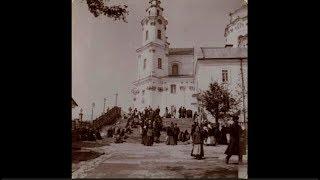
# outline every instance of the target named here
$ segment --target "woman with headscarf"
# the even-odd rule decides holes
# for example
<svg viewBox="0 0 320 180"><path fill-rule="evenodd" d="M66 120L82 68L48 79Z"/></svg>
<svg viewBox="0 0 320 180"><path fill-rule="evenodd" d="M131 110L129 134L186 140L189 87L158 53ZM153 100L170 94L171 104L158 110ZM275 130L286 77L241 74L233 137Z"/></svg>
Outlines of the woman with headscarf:
<svg viewBox="0 0 320 180"><path fill-rule="evenodd" d="M208 137L206 143L207 146L215 146L216 144L216 139L214 135L214 128L210 125L212 124L208 124Z"/></svg>
<svg viewBox="0 0 320 180"><path fill-rule="evenodd" d="M167 128L167 136L168 136L166 144L169 145L175 145L174 132L174 125L172 121L170 127Z"/></svg>
<svg viewBox="0 0 320 180"><path fill-rule="evenodd" d="M195 132L193 134L193 147L191 152L191 156L192 156L199 160L200 158L201 160L204 156L203 144L203 140L202 133L201 134L200 129L198 125L195 129Z"/></svg>

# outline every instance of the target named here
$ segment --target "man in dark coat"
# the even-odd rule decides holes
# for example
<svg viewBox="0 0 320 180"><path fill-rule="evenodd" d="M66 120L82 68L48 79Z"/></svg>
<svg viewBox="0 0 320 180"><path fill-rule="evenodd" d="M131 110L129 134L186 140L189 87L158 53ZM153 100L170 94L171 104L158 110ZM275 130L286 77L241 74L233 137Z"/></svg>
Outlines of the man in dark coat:
<svg viewBox="0 0 320 180"><path fill-rule="evenodd" d="M152 146L154 142L154 133L152 125L150 125L152 124L148 125L147 130L147 137L146 146Z"/></svg>
<svg viewBox="0 0 320 180"><path fill-rule="evenodd" d="M174 134L174 125L172 121L169 127L167 127L167 136L168 136L166 144L169 145L175 145Z"/></svg>
<svg viewBox="0 0 320 180"><path fill-rule="evenodd" d="M191 138L193 134L195 130L195 129L198 125L199 124L195 121L191 128Z"/></svg>
<svg viewBox="0 0 320 180"><path fill-rule="evenodd" d="M184 106L182 109L182 118L186 118L186 108Z"/></svg>
<svg viewBox="0 0 320 180"><path fill-rule="evenodd" d="M220 140L221 134L221 130L220 132L219 126L220 126L218 122L214 127L213 130L213 134L215 138L216 142L216 144L218 144Z"/></svg>
<svg viewBox="0 0 320 180"><path fill-rule="evenodd" d="M184 135L184 132L182 132L184 131L180 132L178 139L179 141L184 142L184 137L183 139Z"/></svg>
<svg viewBox="0 0 320 180"><path fill-rule="evenodd" d="M177 123L175 123L174 128L174 137L175 145L177 145L178 139L178 138L180 131L179 126L178 128Z"/></svg>
<svg viewBox="0 0 320 180"><path fill-rule="evenodd" d="M190 139L190 135L188 131L189 130L185 130L183 138L183 142L188 141Z"/></svg>
<svg viewBox="0 0 320 180"><path fill-rule="evenodd" d="M141 133L142 139L141 144L146 145L147 133L147 129L145 125L143 123L142 125L142 135Z"/></svg>
<svg viewBox="0 0 320 180"><path fill-rule="evenodd" d="M239 117L238 116L234 116L233 118L233 122L234 122L230 127L230 142L225 152L226 156L226 162L228 165L230 157L233 155L238 155L239 157L239 162L243 161L242 160L242 155L239 150L239 145L241 129L240 124L239 126L238 121Z"/></svg>
<svg viewBox="0 0 320 180"><path fill-rule="evenodd" d="M179 115L179 118L183 117L182 116L182 108L180 107L178 111Z"/></svg>
<svg viewBox="0 0 320 180"><path fill-rule="evenodd" d="M228 131L227 133L228 130L226 126L227 125L223 125L221 129L221 138L220 136L219 144L226 145L228 144L227 139L227 135Z"/></svg>

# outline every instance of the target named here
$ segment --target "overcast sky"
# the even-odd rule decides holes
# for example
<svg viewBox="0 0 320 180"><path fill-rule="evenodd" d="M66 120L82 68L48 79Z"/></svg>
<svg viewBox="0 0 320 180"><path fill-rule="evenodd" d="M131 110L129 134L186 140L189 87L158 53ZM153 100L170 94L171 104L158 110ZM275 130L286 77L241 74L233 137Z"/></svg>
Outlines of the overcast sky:
<svg viewBox="0 0 320 180"><path fill-rule="evenodd" d="M91 104L95 101L94 117L100 115L103 109L103 99L107 98L106 106L113 106L115 103L115 92L119 93L118 100L118 104L126 111L132 103L132 98L130 92L132 82L136 80L137 76L137 58L135 50L141 46L142 42L142 28L140 22L147 14L145 10L148 6L149 0L111 0L110 4L118 4L127 3L129 11L128 24L121 21L114 21L104 16L96 18L90 13L84 0L74 0L72 8L72 96L78 104L84 111L84 119L90 119L91 113ZM224 30L229 21L228 14L241 6L241 0L162 0L162 6L164 9L164 16L168 21L167 34L170 47L183 48L197 46L205 46L220 47L225 45ZM73 116L77 115L80 109L75 109Z"/></svg>

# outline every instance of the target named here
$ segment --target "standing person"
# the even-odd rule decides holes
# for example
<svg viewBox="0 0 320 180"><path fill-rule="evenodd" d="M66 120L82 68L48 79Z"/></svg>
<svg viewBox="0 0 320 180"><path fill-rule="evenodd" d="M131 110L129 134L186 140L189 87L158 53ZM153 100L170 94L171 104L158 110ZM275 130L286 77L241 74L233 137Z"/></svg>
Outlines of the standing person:
<svg viewBox="0 0 320 180"><path fill-rule="evenodd" d="M198 125L195 129L195 132L193 134L193 138L192 136L193 142L193 147L191 152L191 156L192 156L199 160L203 158L204 157L203 142L203 138L201 133L200 130L199 126Z"/></svg>
<svg viewBox="0 0 320 180"><path fill-rule="evenodd" d="M206 145L207 145L208 139L208 127L204 125L203 125L201 129L200 128L200 132L202 129L203 137L203 142L204 140L203 144Z"/></svg>
<svg viewBox="0 0 320 180"><path fill-rule="evenodd" d="M174 126L173 122L171 122L170 127L167 128L167 136L168 136L166 144L169 145L175 145L174 136Z"/></svg>
<svg viewBox="0 0 320 180"><path fill-rule="evenodd" d="M174 119L173 112L173 107L172 105L170 111L171 117L173 117Z"/></svg>
<svg viewBox="0 0 320 180"><path fill-rule="evenodd" d="M184 118L187 118L187 110L184 106L183 113L184 111Z"/></svg>
<svg viewBox="0 0 320 180"><path fill-rule="evenodd" d="M152 146L153 145L154 137L154 133L153 128L151 124L149 124L147 130L147 141L146 145L148 146Z"/></svg>
<svg viewBox="0 0 320 180"><path fill-rule="evenodd" d="M211 124L208 124L208 136L207 143L205 143L209 146L215 146L216 144L216 139L214 135L214 129Z"/></svg>
<svg viewBox="0 0 320 180"><path fill-rule="evenodd" d="M193 134L195 131L195 129L198 125L199 124L195 121L191 128L191 141L194 141L192 140Z"/></svg>
<svg viewBox="0 0 320 180"><path fill-rule="evenodd" d="M165 110L165 116L164 114L165 118L168 118L168 107L166 107Z"/></svg>
<svg viewBox="0 0 320 180"><path fill-rule="evenodd" d="M223 124L221 129L221 133L220 142L219 143L223 145L227 145L228 144L227 141L227 128L225 124Z"/></svg>
<svg viewBox="0 0 320 180"><path fill-rule="evenodd" d="M190 140L190 135L188 131L189 130L185 130L184 135L183 139L184 137L184 141L186 141Z"/></svg>
<svg viewBox="0 0 320 180"><path fill-rule="evenodd" d="M173 106L173 114L172 112L173 118L176 118L176 108L177 107Z"/></svg>
<svg viewBox="0 0 320 180"><path fill-rule="evenodd" d="M198 116L197 112L195 112L193 116L193 121L195 122Z"/></svg>
<svg viewBox="0 0 320 180"><path fill-rule="evenodd" d="M221 137L221 132L219 128L220 127L219 123L216 123L216 124L213 129L214 131L215 145L218 144Z"/></svg>
<svg viewBox="0 0 320 180"><path fill-rule="evenodd" d="M156 117L155 124L155 135L156 139L155 141L156 143L160 143L160 139L162 127L162 121L160 116L159 113Z"/></svg>
<svg viewBox="0 0 320 180"><path fill-rule="evenodd" d="M243 161L242 160L242 155L239 150L241 128L238 122L239 117L238 116L234 116L233 119L233 123L230 127L230 142L225 152L226 156L226 162L228 165L230 157L233 155L238 155L239 159L239 162Z"/></svg>
<svg viewBox="0 0 320 180"><path fill-rule="evenodd" d="M179 115L179 118L183 117L181 116L182 114L182 110L181 105L178 111Z"/></svg>
<svg viewBox="0 0 320 180"><path fill-rule="evenodd" d="M178 139L178 138L180 131L179 126L178 128L177 123L175 123L174 126L174 137L175 145L177 145Z"/></svg>
<svg viewBox="0 0 320 180"><path fill-rule="evenodd" d="M147 133L147 128L143 123L142 128L142 139L141 143L144 145L146 145Z"/></svg>

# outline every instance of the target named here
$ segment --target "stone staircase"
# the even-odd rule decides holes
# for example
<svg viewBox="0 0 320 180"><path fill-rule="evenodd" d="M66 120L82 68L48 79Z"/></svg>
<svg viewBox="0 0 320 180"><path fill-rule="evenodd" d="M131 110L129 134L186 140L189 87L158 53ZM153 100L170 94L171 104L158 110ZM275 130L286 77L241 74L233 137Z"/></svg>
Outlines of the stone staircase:
<svg viewBox="0 0 320 180"><path fill-rule="evenodd" d="M162 118L164 127L170 126L171 122L176 123L180 129L180 131L183 131L188 130L189 134L191 131L191 127L193 123L193 122L192 118L180 118L182 119L174 118ZM139 132L139 128L135 128L134 127L133 132L134 133L128 134L129 138L125 140L126 142L131 143L140 143L141 141L141 135ZM101 132L102 134L106 134L108 128L114 126L124 129L127 121L127 119L118 119L116 123L112 125L108 125L103 128ZM161 134L160 141L164 142L166 137L166 132L162 131Z"/></svg>

